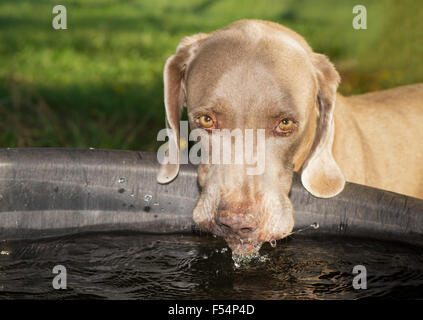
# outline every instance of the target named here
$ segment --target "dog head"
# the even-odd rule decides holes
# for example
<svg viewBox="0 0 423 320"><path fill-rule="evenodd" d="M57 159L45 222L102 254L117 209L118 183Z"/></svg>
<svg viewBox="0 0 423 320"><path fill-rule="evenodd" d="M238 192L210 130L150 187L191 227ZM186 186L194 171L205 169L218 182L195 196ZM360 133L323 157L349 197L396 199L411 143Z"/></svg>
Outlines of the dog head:
<svg viewBox="0 0 423 320"><path fill-rule="evenodd" d="M202 129L200 136L209 160L215 152L227 154L229 161L209 161L198 166L198 179L203 191L193 213L194 221L203 229L225 238L234 253L243 255L256 252L263 242L281 239L290 233L294 227L293 209L288 197L294 171L301 171L301 179L304 186L309 192L318 197L332 197L343 189L345 180L332 155L332 146L334 131L334 108L339 76L333 66L324 55L314 53L304 39L294 32L277 24L263 21L244 20L210 34L197 34L183 39L179 45L176 53L167 60L164 70L165 102L168 127L175 133L168 143L179 151L179 124L182 108L186 104L191 129ZM179 163L169 163L161 167L158 178L159 183L169 183L178 175ZM256 154L256 159L261 159L262 170L254 173L252 162L235 160L241 153L244 160L247 152ZM223 132L234 133L225 147L214 142L221 138ZM243 148L236 148L236 135L242 135ZM246 142L247 130L253 138Z"/></svg>

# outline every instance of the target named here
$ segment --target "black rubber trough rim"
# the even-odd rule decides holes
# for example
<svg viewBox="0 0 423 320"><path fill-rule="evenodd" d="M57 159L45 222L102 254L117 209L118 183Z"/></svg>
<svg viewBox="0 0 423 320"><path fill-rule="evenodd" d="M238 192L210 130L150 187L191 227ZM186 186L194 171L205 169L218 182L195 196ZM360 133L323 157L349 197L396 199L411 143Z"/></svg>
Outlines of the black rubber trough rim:
<svg viewBox="0 0 423 320"><path fill-rule="evenodd" d="M179 175L174 181L166 185L156 183L156 175L159 167L155 153L111 150L38 148L16 149L0 149L0 240L32 239L73 234L82 232L133 231L152 233L189 233L196 229L192 219L192 211L200 194L195 165L182 165ZM423 246L423 200L355 184L348 182L342 194L329 199L319 199L309 194L301 184L299 177L295 175L290 196L294 209L295 229L301 229L318 222L319 229L303 232L315 236L331 234L403 242Z"/></svg>

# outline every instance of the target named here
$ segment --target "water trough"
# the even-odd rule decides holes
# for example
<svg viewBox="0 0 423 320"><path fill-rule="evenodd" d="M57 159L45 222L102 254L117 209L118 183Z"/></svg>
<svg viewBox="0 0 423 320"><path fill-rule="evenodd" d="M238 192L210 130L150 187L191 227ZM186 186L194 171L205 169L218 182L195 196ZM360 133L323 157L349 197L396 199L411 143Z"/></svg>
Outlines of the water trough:
<svg viewBox="0 0 423 320"><path fill-rule="evenodd" d="M194 233L196 228L192 220L192 211L200 194L196 174L196 168L191 165L182 165L178 178L166 186L156 183L158 165L155 153L131 151L80 149L37 148L17 149L0 149L0 240L34 239L89 232L132 231L147 233ZM423 245L423 200L355 184L348 182L342 194L330 199L318 199L309 194L302 186L299 177L295 176L290 196L295 212L295 229L304 228L315 222L319 224L319 229L304 231L316 236L330 234L410 243L416 245Z"/></svg>

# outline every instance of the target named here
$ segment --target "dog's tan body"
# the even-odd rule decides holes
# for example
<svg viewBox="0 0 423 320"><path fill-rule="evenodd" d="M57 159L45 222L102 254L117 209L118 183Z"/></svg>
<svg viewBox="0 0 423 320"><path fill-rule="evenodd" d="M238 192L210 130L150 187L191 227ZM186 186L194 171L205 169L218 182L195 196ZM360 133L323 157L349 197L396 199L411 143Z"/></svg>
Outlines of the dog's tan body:
<svg viewBox="0 0 423 320"><path fill-rule="evenodd" d="M303 186L316 197L333 197L344 189L345 180L423 198L423 84L344 98L336 92L340 78L334 67L325 56L314 52L303 38L291 30L275 23L255 20L242 20L210 34L199 34L184 38L178 46L176 54L170 57L166 63L164 73L167 125L177 133L169 142L179 149L179 120L183 105L187 106L191 128L199 128L199 119L208 115L216 129L264 129L266 133L266 160L264 173L258 176L247 175L247 165L200 164L198 171L199 182L203 192L193 213L194 221L202 228L224 237L235 253L255 252L262 242L281 239L291 232L294 224L293 209L288 197L294 171L300 171ZM159 183L166 183L178 176L179 164L162 165L158 178ZM286 119L294 123L289 132L281 135L277 127Z"/></svg>
<svg viewBox="0 0 423 320"><path fill-rule="evenodd" d="M423 199L423 84L416 84L382 91L347 97L338 94L335 110L335 134L333 148L333 154L347 181L396 192Z"/></svg>

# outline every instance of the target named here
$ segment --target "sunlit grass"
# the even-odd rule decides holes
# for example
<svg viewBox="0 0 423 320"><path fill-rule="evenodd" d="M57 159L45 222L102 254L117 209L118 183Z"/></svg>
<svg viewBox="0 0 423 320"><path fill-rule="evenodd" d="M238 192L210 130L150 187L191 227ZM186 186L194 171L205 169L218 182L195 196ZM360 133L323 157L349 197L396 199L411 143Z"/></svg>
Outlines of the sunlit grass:
<svg viewBox="0 0 423 320"><path fill-rule="evenodd" d="M361 1L368 9L368 30L352 29L352 9L357 1L271 0L260 1L208 0L70 0L65 2L68 12L68 30L57 31L52 28L52 8L58 1L46 0L1 0L0 8L0 147L56 146L154 150L157 146L156 133L164 124L162 70L166 58L173 53L180 39L184 36L199 32L209 32L242 18L258 18L279 22L295 30L304 36L316 51L327 54L336 65L343 79L340 90L346 94L382 89L423 80L423 21L423 5L418 1Z"/></svg>

